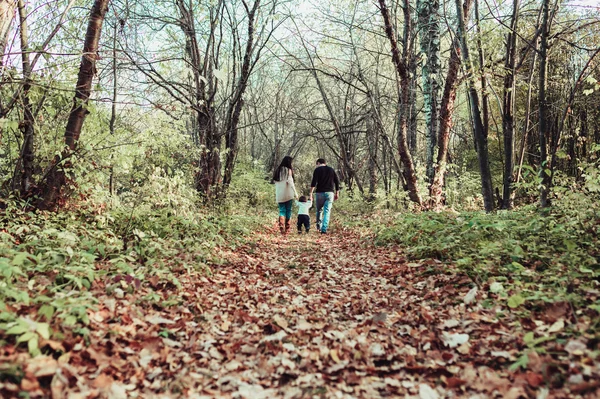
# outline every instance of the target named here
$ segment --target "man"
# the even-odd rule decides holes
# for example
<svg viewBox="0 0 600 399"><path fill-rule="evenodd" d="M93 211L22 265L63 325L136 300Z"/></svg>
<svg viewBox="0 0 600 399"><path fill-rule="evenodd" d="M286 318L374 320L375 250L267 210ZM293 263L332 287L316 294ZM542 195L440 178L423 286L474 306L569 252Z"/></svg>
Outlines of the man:
<svg viewBox="0 0 600 399"><path fill-rule="evenodd" d="M315 200L316 208L316 229L323 234L327 233L333 201L337 200L339 196L340 183L337 175L334 169L326 165L325 159L319 158L316 162L316 167L314 171L311 186L311 190L310 194L311 198L316 189L316 196ZM321 219L321 210L323 210L323 214Z"/></svg>

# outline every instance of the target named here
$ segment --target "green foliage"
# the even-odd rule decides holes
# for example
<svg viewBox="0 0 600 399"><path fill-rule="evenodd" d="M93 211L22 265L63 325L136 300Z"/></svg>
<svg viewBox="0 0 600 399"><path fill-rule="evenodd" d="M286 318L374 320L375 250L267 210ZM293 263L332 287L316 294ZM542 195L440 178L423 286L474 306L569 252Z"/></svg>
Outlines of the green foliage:
<svg viewBox="0 0 600 399"><path fill-rule="evenodd" d="M90 323L89 314L98 304L98 287L106 287L105 294L118 296L134 292L142 287L149 291L145 298L164 306L178 303L177 294L170 298L154 295L148 281L152 278L171 283L178 290L181 285L178 279L182 273L210 273L209 265L220 265L219 248L234 248L263 222L258 216L243 216L231 213L216 214L199 206L196 193L178 180L163 178L162 173L157 173L145 187L144 195L133 203L114 199L107 211L105 203L79 201L78 206L61 213L25 212L18 205L9 202L0 219L3 228L0 233L0 334L5 341L26 342L32 356L40 353L39 340L48 338L53 329L59 337L66 333L85 334L85 326Z"/></svg>
<svg viewBox="0 0 600 399"><path fill-rule="evenodd" d="M263 210L269 210L274 208L275 202L274 186L270 184L271 176L264 172L264 166L258 162L243 159L238 161L236 168L232 177L232 183L227 192L227 207L231 209L237 209L243 212L246 209L252 209L252 213L260 212Z"/></svg>
<svg viewBox="0 0 600 399"><path fill-rule="evenodd" d="M513 211L502 211L495 214L471 213L435 213L405 214L395 217L391 223L376 228L376 240L378 244L397 243L405 247L407 254L413 259L435 258L445 262L455 263L480 285L490 284L488 289L510 308L515 309L534 306L539 302L552 302L562 300L573 302L579 307L594 309L597 304L589 301L587 291L593 290L600 275L600 243L598 239L600 231L600 213L597 203L583 200L580 195L578 207L557 207L541 211L532 206Z"/></svg>

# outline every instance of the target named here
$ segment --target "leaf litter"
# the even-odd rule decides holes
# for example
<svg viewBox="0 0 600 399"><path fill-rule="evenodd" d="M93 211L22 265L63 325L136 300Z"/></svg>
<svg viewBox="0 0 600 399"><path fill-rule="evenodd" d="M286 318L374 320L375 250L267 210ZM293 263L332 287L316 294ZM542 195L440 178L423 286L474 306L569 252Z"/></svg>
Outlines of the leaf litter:
<svg viewBox="0 0 600 399"><path fill-rule="evenodd" d="M43 328L39 345L44 354L33 358L16 344L5 343L0 354L0 393L9 399L24 391L31 397L74 398L184 397L195 398L371 398L402 397L428 399L451 397L480 398L536 398L596 397L599 393L598 338L590 335L587 322L567 319L560 308L535 315L537 324L528 323L510 310L480 305L485 294L457 269L429 259L407 264L397 248L374 246L351 230L342 229L327 237L299 236L281 237L270 231L257 233L253 241L235 250L221 249L222 264L213 266L210 276L188 270L174 270L182 287L152 281L135 291L108 294L102 282L91 287L99 305L89 309L89 334L82 336L53 323L53 331L63 331L52 339ZM143 296L152 290L165 300L177 296L176 306L163 306L146 302ZM504 289L497 283L490 291L494 293ZM532 330L537 331L526 341L524 335Z"/></svg>

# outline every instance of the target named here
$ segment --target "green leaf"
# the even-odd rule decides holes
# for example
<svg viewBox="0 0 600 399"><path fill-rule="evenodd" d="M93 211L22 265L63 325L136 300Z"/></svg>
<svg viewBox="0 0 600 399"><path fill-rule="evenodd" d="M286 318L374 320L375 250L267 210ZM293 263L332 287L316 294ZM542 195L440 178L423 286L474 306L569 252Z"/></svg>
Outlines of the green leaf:
<svg viewBox="0 0 600 399"><path fill-rule="evenodd" d="M32 338L36 337L36 334L33 332L29 331L22 335L18 337L19 338L15 341L18 343L29 341Z"/></svg>
<svg viewBox="0 0 600 399"><path fill-rule="evenodd" d="M518 294L514 294L516 295L512 295L508 300L508 306L511 308L516 308L525 303L525 299L520 295Z"/></svg>
<svg viewBox="0 0 600 399"><path fill-rule="evenodd" d="M41 337L45 339L49 339L51 334L50 333L50 327L48 323L37 323L36 330L36 331Z"/></svg>
<svg viewBox="0 0 600 399"><path fill-rule="evenodd" d="M26 325L22 324L18 324L8 329L6 332L7 335L20 335L28 331L28 327Z"/></svg>
<svg viewBox="0 0 600 399"><path fill-rule="evenodd" d="M600 304L591 304L593 305L589 305L588 308L589 308L596 311L596 312L600 313Z"/></svg>
<svg viewBox="0 0 600 399"><path fill-rule="evenodd" d="M39 353L38 337L37 336L33 336L28 342L28 350L31 355L34 356L38 355Z"/></svg>
<svg viewBox="0 0 600 399"><path fill-rule="evenodd" d="M589 273L593 274L594 272L594 271L590 269L583 266L580 266L579 271L583 273Z"/></svg>
<svg viewBox="0 0 600 399"><path fill-rule="evenodd" d="M15 266L22 266L29 255L30 254L25 252L21 252L16 254L12 261L12 264Z"/></svg>
<svg viewBox="0 0 600 399"><path fill-rule="evenodd" d="M535 338L534 336L534 332L532 332L530 331L524 335L523 340L525 344L529 344L533 342Z"/></svg>
<svg viewBox="0 0 600 399"><path fill-rule="evenodd" d="M43 317L47 320L51 319L55 312L55 308L52 306L47 304L43 304L38 311L38 315Z"/></svg>
<svg viewBox="0 0 600 399"><path fill-rule="evenodd" d="M509 368L510 371L515 371L519 369L520 368L526 369L526 368L528 364L528 356L525 352L516 362L512 364Z"/></svg>

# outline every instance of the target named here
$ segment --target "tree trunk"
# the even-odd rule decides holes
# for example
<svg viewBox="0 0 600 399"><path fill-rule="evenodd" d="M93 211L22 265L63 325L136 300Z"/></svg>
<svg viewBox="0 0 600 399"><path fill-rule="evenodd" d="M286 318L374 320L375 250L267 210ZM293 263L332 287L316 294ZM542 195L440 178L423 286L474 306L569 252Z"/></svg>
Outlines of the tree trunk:
<svg viewBox="0 0 600 399"><path fill-rule="evenodd" d="M47 182L43 189L42 203L41 207L47 209L56 207L61 194L61 190L66 183L66 173L72 166L69 158L76 151L85 117L89 113L87 106L91 93L93 80L96 73L96 62L99 57L97 53L103 24L110 0L95 0L90 14L83 49L83 54L79 70L75 93L64 136L66 149L62 153L60 157L56 157L47 178Z"/></svg>
<svg viewBox="0 0 600 399"><path fill-rule="evenodd" d="M23 141L20 155L13 180L13 190L15 190L18 183L21 197L27 197L32 186L33 182L34 160L34 149L35 119L33 113L33 109L29 95L31 87L31 68L29 54L28 36L27 13L24 0L18 0L18 8L20 27L19 32L21 44L21 55L23 79L24 82L21 97L23 105L23 122L21 126L23 137Z"/></svg>
<svg viewBox="0 0 600 399"><path fill-rule="evenodd" d="M418 192L418 186L416 173L411 155L407 143L407 134L408 122L407 118L410 108L409 100L410 96L410 77L407 68L406 58L402 61L400 54L389 11L384 0L379 0L380 10L383 20L387 37L390 42L392 55L392 60L400 81L400 93L398 117L398 149L400 158L404 168L402 173L407 187L409 198L421 207L422 202ZM405 57L409 53L408 46L409 42L408 37L410 33L410 11L408 0L404 0L404 53Z"/></svg>
<svg viewBox="0 0 600 399"><path fill-rule="evenodd" d="M430 195L431 207L434 209L440 208L442 201L442 192L444 184L446 167L448 160L448 152L454 107L456 96L459 69L461 64L460 53L460 42L456 36L452 45L453 52L451 51L445 85L440 107L440 119L438 135L438 151L436 164L434 174L430 188ZM465 0L463 7L463 17L467 22L473 1L471 0Z"/></svg>
<svg viewBox="0 0 600 399"><path fill-rule="evenodd" d="M117 48L116 50L117 43L118 23L115 23L113 35L113 47L112 51L113 61L112 69L113 89L111 105L111 115L109 123L109 132L113 138L115 133L116 115L116 107L118 96L117 54ZM114 183L114 166L111 162L109 174L109 191L110 195L114 195L115 190ZM112 151L110 155L111 161L113 156Z"/></svg>
<svg viewBox="0 0 600 399"><path fill-rule="evenodd" d="M190 67L193 83L192 91L189 101L196 112L194 124L197 131L195 135L196 139L201 146L201 150L198 165L198 171L195 177L196 188L205 200L209 202L218 195L217 187L220 183L221 167L220 153L221 149L221 138L215 122L215 111L213 103L218 83L215 79L213 71L214 67L213 63L215 35L222 18L222 0L211 6L210 32L207 41L205 57L202 57L196 33L194 11L190 3L184 0L177 0L176 3L180 14L179 25L186 39L186 46L185 51ZM213 15L212 10L216 10Z"/></svg>
<svg viewBox="0 0 600 399"><path fill-rule="evenodd" d="M204 147L201 152L199 164L199 171L196 181L196 186L199 192L204 196L205 200L210 201L219 193L215 191L220 182L221 164L220 158L221 138L217 133L214 124L214 110L202 106L202 110L198 114L198 127L203 140Z"/></svg>
<svg viewBox="0 0 600 399"><path fill-rule="evenodd" d="M0 71L4 65L4 57L8 36L9 31L15 16L15 8L18 3L14 0L0 0Z"/></svg>
<svg viewBox="0 0 600 399"><path fill-rule="evenodd" d="M507 37L504 86L503 99L503 128L504 150L504 167L502 205L503 210L512 208L512 188L514 164L514 133L515 81L514 77L515 73L516 57L517 35L516 31L517 27L519 12L519 0L513 0L513 10L511 18L510 30Z"/></svg>
<svg viewBox="0 0 600 399"><path fill-rule="evenodd" d="M549 14L550 0L543 0L542 5L541 40L539 53L540 57L538 99L539 121L539 134L540 156L540 176L541 180L540 193L540 207L548 207L550 204L548 197L550 185L550 171L547 164L548 155L547 146L547 139L549 136L550 122L550 118L546 95L547 73L547 63Z"/></svg>
<svg viewBox="0 0 600 399"><path fill-rule="evenodd" d="M376 116L371 113L367 116L366 125L366 135L369 157L369 199L372 201L376 199L377 195L377 182L378 178L377 173L378 164L377 164L379 137L378 130L378 124L374 122Z"/></svg>
<svg viewBox="0 0 600 399"><path fill-rule="evenodd" d="M480 170L482 194L484 202L484 207L487 212L491 212L494 208L494 198L488 152L488 139L484 127L479 106L479 101L474 79L472 66L467 43L465 25L465 21L462 15L462 9L460 0L455 0L459 24L459 28L457 34L461 47L463 60L468 78L468 92L473 121L473 128Z"/></svg>
<svg viewBox="0 0 600 399"><path fill-rule="evenodd" d="M417 0L417 7L421 52L427 56L422 66L423 98L425 111L426 133L426 175L429 183L431 184L434 174L434 156L437 143L438 111L438 100L439 86L437 78L440 72L440 36L439 11L439 0Z"/></svg>
<svg viewBox="0 0 600 399"><path fill-rule="evenodd" d="M485 137L488 137L489 131L489 95L487 85L487 78L485 72L485 58L481 38L482 36L479 12L479 1L475 0L474 3L475 20L476 32L476 46L478 54L482 97L481 102L481 107L483 127Z"/></svg>
<svg viewBox="0 0 600 399"><path fill-rule="evenodd" d="M533 57L531 69L530 74L528 80L528 84L526 100L525 113L525 123L523 131L523 136L519 153L519 165L517 171L516 182L518 183L521 177L522 167L524 161L528 140L531 121L531 105L533 86L533 81L538 52L537 45L537 40L536 43L536 47L533 53Z"/></svg>
<svg viewBox="0 0 600 399"><path fill-rule="evenodd" d="M256 0L253 5L252 9L247 9L248 17L247 41L240 76L235 90L235 94L230 102L228 113L229 119L226 126L226 145L227 153L223 180L224 190L231 183L231 179L233 172L237 151L238 127L240 117L243 106L243 96L246 90L251 71L251 63L254 50L255 17L260 4L260 0Z"/></svg>
<svg viewBox="0 0 600 399"><path fill-rule="evenodd" d="M417 79L411 79L410 92L410 96L409 101L411 105L410 109L410 113L408 118L409 122L407 136L409 151L413 159L417 156L418 148L418 123L419 111L417 108L417 99L418 83ZM409 76L417 76L417 64L416 60L411 60L409 67Z"/></svg>

